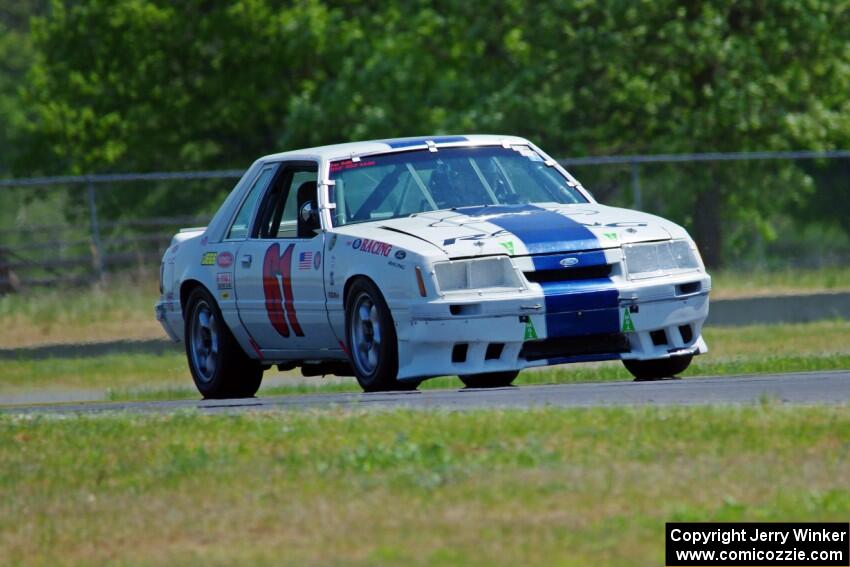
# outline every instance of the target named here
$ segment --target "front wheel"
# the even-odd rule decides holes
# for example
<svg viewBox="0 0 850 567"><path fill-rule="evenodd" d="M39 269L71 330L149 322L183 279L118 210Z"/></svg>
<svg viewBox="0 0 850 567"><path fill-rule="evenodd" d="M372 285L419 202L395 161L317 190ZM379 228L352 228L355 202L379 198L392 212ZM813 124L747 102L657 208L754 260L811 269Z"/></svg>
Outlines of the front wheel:
<svg viewBox="0 0 850 567"><path fill-rule="evenodd" d="M354 282L347 296L345 313L346 319L346 336L349 353L356 377L363 390L369 392L416 389L418 382L401 382L397 381L398 367L398 344L393 320L388 306L378 288L369 280L362 278Z"/></svg>
<svg viewBox="0 0 850 567"><path fill-rule="evenodd" d="M458 376L467 388L488 388L505 387L510 386L518 375L520 371L507 371L503 372L494 372L471 375L462 375Z"/></svg>
<svg viewBox="0 0 850 567"><path fill-rule="evenodd" d="M251 359L244 353L224 321L220 310L212 296L204 288L197 288L189 295L185 312L185 340L186 352L191 373L198 391L206 398L238 398L251 397L258 391L262 378L263 369L257 361Z"/></svg>
<svg viewBox="0 0 850 567"><path fill-rule="evenodd" d="M691 362L693 355L689 355L675 356L663 359L647 360L622 360L626 368L638 381L654 380L658 380L663 378L672 377L685 371Z"/></svg>

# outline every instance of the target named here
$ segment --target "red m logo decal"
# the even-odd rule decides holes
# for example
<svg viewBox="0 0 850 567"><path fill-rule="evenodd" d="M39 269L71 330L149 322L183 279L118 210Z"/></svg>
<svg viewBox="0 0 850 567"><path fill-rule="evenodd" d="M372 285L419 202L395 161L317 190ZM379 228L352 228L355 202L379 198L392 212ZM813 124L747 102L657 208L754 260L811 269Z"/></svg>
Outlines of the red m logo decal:
<svg viewBox="0 0 850 567"><path fill-rule="evenodd" d="M296 316L292 291L291 272L292 256L295 245L291 243L281 256L279 244L275 243L268 248L264 258L263 267L263 284L267 314L272 325L283 337L290 337L290 332L287 319L296 337L303 337L304 335Z"/></svg>

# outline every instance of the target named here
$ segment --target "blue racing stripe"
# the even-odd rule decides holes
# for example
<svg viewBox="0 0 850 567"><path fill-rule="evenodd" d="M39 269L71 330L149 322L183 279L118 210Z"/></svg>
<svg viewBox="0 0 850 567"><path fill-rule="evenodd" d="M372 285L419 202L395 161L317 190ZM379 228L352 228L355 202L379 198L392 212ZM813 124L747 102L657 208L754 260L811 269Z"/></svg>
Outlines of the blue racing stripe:
<svg viewBox="0 0 850 567"><path fill-rule="evenodd" d="M589 229L564 215L532 205L504 205L457 208L457 212L473 217L486 216L485 220L511 233L523 242L532 258L536 270L570 269L559 263L566 258L574 258L577 262L571 266L577 268L606 264L605 254L600 243ZM619 292L609 277L594 279L540 282L544 295L546 314L547 337L566 337L592 334L615 333L620 331L619 307Z"/></svg>
<svg viewBox="0 0 850 567"><path fill-rule="evenodd" d="M547 337L560 337L618 332L620 328L619 309L619 292L610 278L600 278L587 280L546 282L540 284L543 290L546 309Z"/></svg>
<svg viewBox="0 0 850 567"><path fill-rule="evenodd" d="M437 136L435 137L425 137L404 139L392 140L383 140L382 143L385 143L393 148L401 148L425 145L427 141L431 141L436 144L460 142L467 141L467 138L463 136Z"/></svg>
<svg viewBox="0 0 850 567"><path fill-rule="evenodd" d="M543 290L546 306L547 336L556 337L615 332L619 330L619 294L610 278L593 278L595 279L569 280L539 283ZM541 255L531 257L536 270L555 270L560 269L567 275L571 269L603 265L607 263L604 251L591 251L582 253ZM564 268L559 262L568 258L577 262L570 267Z"/></svg>
<svg viewBox="0 0 850 567"><path fill-rule="evenodd" d="M512 233L525 244L529 254L540 254L598 249L603 248L592 232L583 225L561 214L532 205L497 205L495 206L463 207L454 209L459 213L469 216L488 216L484 220Z"/></svg>

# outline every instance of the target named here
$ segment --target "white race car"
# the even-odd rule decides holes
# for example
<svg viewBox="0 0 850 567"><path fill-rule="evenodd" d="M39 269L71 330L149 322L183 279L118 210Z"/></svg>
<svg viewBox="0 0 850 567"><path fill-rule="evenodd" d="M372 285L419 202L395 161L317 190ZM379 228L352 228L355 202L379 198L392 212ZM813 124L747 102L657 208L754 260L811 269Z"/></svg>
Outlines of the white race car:
<svg viewBox="0 0 850 567"><path fill-rule="evenodd" d="M638 379L669 377L685 370L693 356L707 351L700 331L708 313L709 278L693 240L681 226L649 214L601 205L557 162L527 140L518 137L474 135L409 138L342 144L263 156L248 169L206 228L180 230L164 255L161 268L161 298L156 307L157 317L173 341L183 340L195 385L206 398L254 396L266 368L301 369L304 375L354 375L365 391L412 389L429 376L458 375L468 387L506 386L525 368L573 362L620 359Z"/></svg>

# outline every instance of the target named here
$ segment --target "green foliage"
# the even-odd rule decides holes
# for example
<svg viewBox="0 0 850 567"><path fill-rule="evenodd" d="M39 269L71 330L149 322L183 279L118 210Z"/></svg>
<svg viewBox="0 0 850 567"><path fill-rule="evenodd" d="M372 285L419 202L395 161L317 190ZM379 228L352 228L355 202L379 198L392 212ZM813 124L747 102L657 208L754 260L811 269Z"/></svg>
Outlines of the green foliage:
<svg viewBox="0 0 850 567"><path fill-rule="evenodd" d="M555 155L811 149L847 146L850 141L850 100L844 95L850 78L850 4L845 0L753 0L745 2L582 0L530 3L516 0L497 3L484 11L479 4L456 0L354 4L338 0L316 1L232 0L227 2L144 0L56 2L48 14L33 21L32 34L36 56L26 82L26 105L33 110L28 131L49 153L31 165L58 173L244 167L258 156L280 150L341 141L424 133L503 132L529 136ZM800 200L811 181L791 164L781 170L751 165L679 170L676 174L646 179L670 205L663 212L693 228L711 263L720 263L724 249L745 246L753 234L771 238L771 214ZM744 226L727 246L722 241L731 223ZM167 198L161 193L144 205L155 208Z"/></svg>
<svg viewBox="0 0 850 567"><path fill-rule="evenodd" d="M32 32L40 57L30 76L29 89L43 133L54 140L54 149L80 171L112 167L130 168L242 165L266 150L416 132L487 130L518 132L534 137L554 153L571 155L649 152L730 151L824 147L849 140L850 103L843 94L850 69L847 2L778 0L770 3L572 1L543 3L507 2L490 11L459 1L382 4L382 9L342 2L304 1L282 7L269 0L235 0L224 3L129 0L110 2L92 0L67 6L56 2L49 17L38 19Z"/></svg>
<svg viewBox="0 0 850 567"><path fill-rule="evenodd" d="M44 13L45 0L0 0L0 118L0 174L8 171L19 156L20 145L23 141L27 121L26 110L19 97L19 90L34 58L34 49L28 33L28 19L30 15Z"/></svg>

